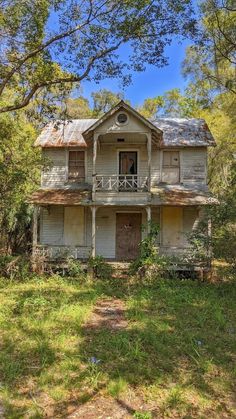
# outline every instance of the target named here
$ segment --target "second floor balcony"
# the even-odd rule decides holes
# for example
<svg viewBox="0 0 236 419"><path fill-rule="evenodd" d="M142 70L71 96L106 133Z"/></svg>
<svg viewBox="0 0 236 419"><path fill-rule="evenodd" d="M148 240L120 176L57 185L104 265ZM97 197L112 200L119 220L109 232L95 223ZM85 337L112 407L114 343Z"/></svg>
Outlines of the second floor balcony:
<svg viewBox="0 0 236 419"><path fill-rule="evenodd" d="M103 175L95 175L95 190L99 192L100 191L125 192L148 192L148 176L139 176L135 174L134 175L128 174L129 175L120 174L118 175L109 175L111 176Z"/></svg>

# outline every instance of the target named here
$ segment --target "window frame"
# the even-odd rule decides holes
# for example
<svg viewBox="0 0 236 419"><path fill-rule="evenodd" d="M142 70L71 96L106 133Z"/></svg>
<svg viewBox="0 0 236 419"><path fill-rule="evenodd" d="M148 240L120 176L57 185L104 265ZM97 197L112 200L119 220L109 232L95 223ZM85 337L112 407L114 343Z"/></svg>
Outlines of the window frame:
<svg viewBox="0 0 236 419"><path fill-rule="evenodd" d="M165 149L161 151L160 158L160 182L163 183L161 182L167 183L163 181L163 173L165 168L178 168L179 170L179 178L177 183L175 184L179 184L182 182L181 179L181 174L182 158L182 154L181 150L171 148L173 149ZM178 166L170 165L165 165L164 167L164 153L166 152L173 152L178 153L179 157L179 159ZM167 184L171 184L173 183L169 183Z"/></svg>
<svg viewBox="0 0 236 419"><path fill-rule="evenodd" d="M76 183L78 184L82 184L87 182L87 150L86 150L79 148L69 148L71 149L67 149L66 160L66 182L70 184ZM83 152L84 154L84 182L77 181L79 180L77 179L75 180L69 179L69 153L72 152Z"/></svg>

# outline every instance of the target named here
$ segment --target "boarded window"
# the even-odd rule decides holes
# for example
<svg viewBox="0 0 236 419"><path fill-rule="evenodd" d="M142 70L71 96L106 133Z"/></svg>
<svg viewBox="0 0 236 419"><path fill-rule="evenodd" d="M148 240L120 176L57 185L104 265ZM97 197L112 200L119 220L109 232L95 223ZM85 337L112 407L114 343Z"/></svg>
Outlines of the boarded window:
<svg viewBox="0 0 236 419"><path fill-rule="evenodd" d="M77 206L75 207L65 207L64 218L64 244L70 246L83 246L84 244L84 230L85 232L84 223L85 225L84 208L82 207Z"/></svg>
<svg viewBox="0 0 236 419"><path fill-rule="evenodd" d="M179 207L164 207L162 210L162 242L163 246L170 247L181 247L183 244L183 236L182 232L183 228L183 209Z"/></svg>
<svg viewBox="0 0 236 419"><path fill-rule="evenodd" d="M162 182L164 182L170 184L174 184L179 182L180 178L180 166L179 151L164 151L163 153L163 157L162 178Z"/></svg>
<svg viewBox="0 0 236 419"><path fill-rule="evenodd" d="M83 151L69 151L68 172L68 180L71 182L85 183L85 152Z"/></svg>

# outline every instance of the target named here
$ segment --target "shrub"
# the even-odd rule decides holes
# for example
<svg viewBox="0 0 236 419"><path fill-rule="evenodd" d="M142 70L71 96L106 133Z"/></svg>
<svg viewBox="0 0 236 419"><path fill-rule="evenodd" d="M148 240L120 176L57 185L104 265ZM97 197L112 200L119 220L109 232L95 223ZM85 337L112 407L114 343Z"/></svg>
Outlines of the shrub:
<svg viewBox="0 0 236 419"><path fill-rule="evenodd" d="M160 275L166 268L168 264L168 259L164 256L159 254L159 249L157 246L157 241L159 233L159 225L155 223L151 222L149 225L149 232L147 236L142 240L140 244L140 248L139 257L132 263L131 263L129 271L132 276L137 273L141 276L151 277Z"/></svg>
<svg viewBox="0 0 236 419"><path fill-rule="evenodd" d="M30 274L30 262L28 258L21 256L2 255L1 257L0 255L0 275L7 278L14 279L21 279L19 280L26 279Z"/></svg>
<svg viewBox="0 0 236 419"><path fill-rule="evenodd" d="M84 272L80 261L73 259L69 258L71 259L68 259L68 263L67 272L68 276L73 277L78 277L83 276Z"/></svg>
<svg viewBox="0 0 236 419"><path fill-rule="evenodd" d="M88 267L92 269L94 274L96 278L103 279L107 279L112 275L113 271L113 270L112 266L105 262L104 258L101 256L98 256L94 257L90 257L88 261Z"/></svg>

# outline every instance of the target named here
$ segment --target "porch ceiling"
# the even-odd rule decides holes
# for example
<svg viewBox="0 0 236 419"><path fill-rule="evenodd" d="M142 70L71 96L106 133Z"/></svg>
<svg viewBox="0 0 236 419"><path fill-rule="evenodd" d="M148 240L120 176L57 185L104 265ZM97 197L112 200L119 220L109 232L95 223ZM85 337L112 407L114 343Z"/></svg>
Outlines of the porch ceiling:
<svg viewBox="0 0 236 419"><path fill-rule="evenodd" d="M77 205L88 205L91 201L92 195L90 191L68 190L50 189L52 190L39 190L33 193L28 199L28 203L36 204L41 205L66 205L70 206Z"/></svg>

